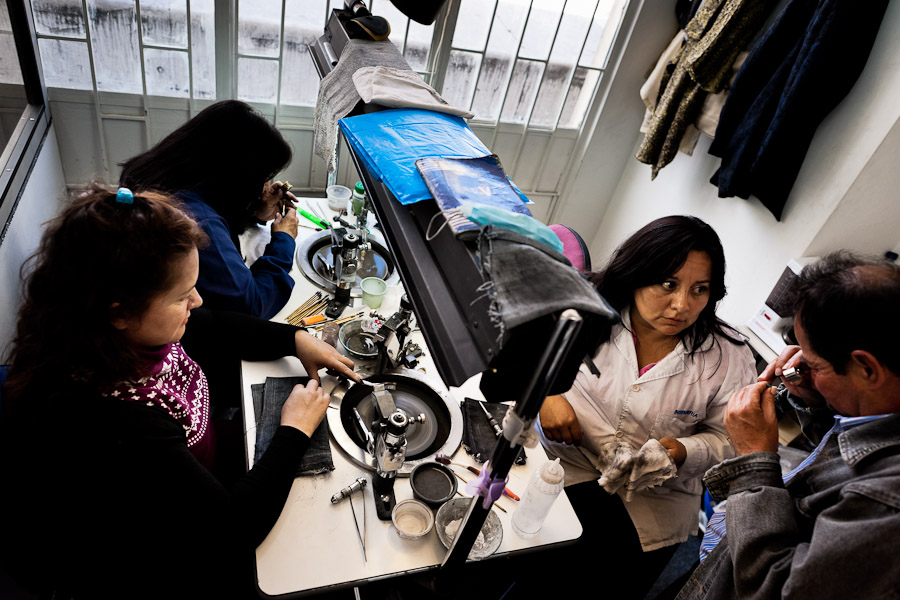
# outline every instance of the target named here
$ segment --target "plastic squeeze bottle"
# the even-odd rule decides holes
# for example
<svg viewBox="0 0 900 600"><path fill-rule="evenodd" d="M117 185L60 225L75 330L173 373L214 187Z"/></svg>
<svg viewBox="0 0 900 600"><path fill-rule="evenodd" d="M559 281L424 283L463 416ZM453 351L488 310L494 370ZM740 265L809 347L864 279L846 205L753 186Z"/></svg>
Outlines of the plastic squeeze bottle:
<svg viewBox="0 0 900 600"><path fill-rule="evenodd" d="M365 190L362 182L357 182L354 187L351 199L351 210L353 215L359 215L365 202Z"/></svg>
<svg viewBox="0 0 900 600"><path fill-rule="evenodd" d="M564 487L564 470L558 458L551 462L547 462L534 471L525 492L514 513L511 520L512 528L520 537L531 538L541 530L544 521L553 503Z"/></svg>

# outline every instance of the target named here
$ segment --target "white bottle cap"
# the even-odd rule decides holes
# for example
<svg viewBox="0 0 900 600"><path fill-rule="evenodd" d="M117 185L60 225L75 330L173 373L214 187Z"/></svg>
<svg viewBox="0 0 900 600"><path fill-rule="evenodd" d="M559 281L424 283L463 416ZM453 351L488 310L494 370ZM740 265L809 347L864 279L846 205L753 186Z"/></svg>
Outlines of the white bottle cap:
<svg viewBox="0 0 900 600"><path fill-rule="evenodd" d="M560 463L558 457L554 461L545 463L541 468L540 475L543 480L551 484L557 484L563 481L565 473L564 469Z"/></svg>

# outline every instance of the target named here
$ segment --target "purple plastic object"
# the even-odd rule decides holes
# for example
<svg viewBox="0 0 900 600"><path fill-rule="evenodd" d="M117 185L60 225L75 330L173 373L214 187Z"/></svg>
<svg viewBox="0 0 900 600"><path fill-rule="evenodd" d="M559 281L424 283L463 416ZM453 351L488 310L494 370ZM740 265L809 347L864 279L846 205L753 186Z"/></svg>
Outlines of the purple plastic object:
<svg viewBox="0 0 900 600"><path fill-rule="evenodd" d="M486 462L477 478L469 481L466 485L466 492L473 496L480 496L484 498L483 507L486 509L490 509L494 502L498 500L503 493L507 481L496 480L492 478L493 474L489 466L489 462Z"/></svg>

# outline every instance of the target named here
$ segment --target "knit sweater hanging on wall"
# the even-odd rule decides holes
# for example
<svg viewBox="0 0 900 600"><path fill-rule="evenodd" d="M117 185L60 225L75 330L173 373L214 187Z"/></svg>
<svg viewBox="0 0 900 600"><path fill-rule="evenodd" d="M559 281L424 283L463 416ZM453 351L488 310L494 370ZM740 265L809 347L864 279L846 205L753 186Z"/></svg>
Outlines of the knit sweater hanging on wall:
<svg viewBox="0 0 900 600"><path fill-rule="evenodd" d="M683 47L670 64L668 77L661 82L660 92L647 133L635 158L652 166L651 177L655 178L659 170L671 162L677 152L686 128L695 121L707 93L718 93L729 79L733 61L755 35L774 6L774 0L706 0L685 28L685 39Z"/></svg>

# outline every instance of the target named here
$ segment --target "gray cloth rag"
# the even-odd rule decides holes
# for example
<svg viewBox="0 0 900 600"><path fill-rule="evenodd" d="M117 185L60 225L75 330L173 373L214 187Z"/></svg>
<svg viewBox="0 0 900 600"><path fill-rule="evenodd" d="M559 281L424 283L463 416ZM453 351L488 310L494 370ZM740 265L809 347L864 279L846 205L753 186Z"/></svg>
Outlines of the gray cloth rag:
<svg viewBox="0 0 900 600"><path fill-rule="evenodd" d="M418 73L408 69L398 69L390 67L379 66L359 68L353 75L353 81L357 91L364 102L395 108L417 108L455 115L465 118L472 118L475 113L451 106L430 86L422 78Z"/></svg>
<svg viewBox="0 0 900 600"><path fill-rule="evenodd" d="M333 159L337 141L338 121L352 111L361 98L356 89L353 79L354 73L360 68L374 66L384 66L408 71L410 68L397 47L389 41L349 40L342 52L338 62L334 69L323 77L319 86L314 125L314 153L325 161L329 172L334 170Z"/></svg>
<svg viewBox="0 0 900 600"><path fill-rule="evenodd" d="M564 256L522 236L491 227L483 229L479 242L479 255L484 273L491 283L486 287L492 299L491 318L498 329L501 342L505 331L542 316L569 308L603 317L610 320L618 320L618 315Z"/></svg>
<svg viewBox="0 0 900 600"><path fill-rule="evenodd" d="M636 493L650 487L654 487L677 475L677 469L669 453L657 439L650 439L636 452L628 442L615 440L602 445L596 459L591 459L595 466L602 474L599 483L607 493L612 494L624 490L624 501L630 502Z"/></svg>
<svg viewBox="0 0 900 600"><path fill-rule="evenodd" d="M254 464L259 461L272 439L280 423L282 406L296 384L304 384L310 379L306 377L283 377L281 378L267 378L265 384L255 384L251 386L256 422L256 439ZM311 437L309 447L302 457L297 474L317 474L334 470L328 433L327 420L323 420Z"/></svg>

